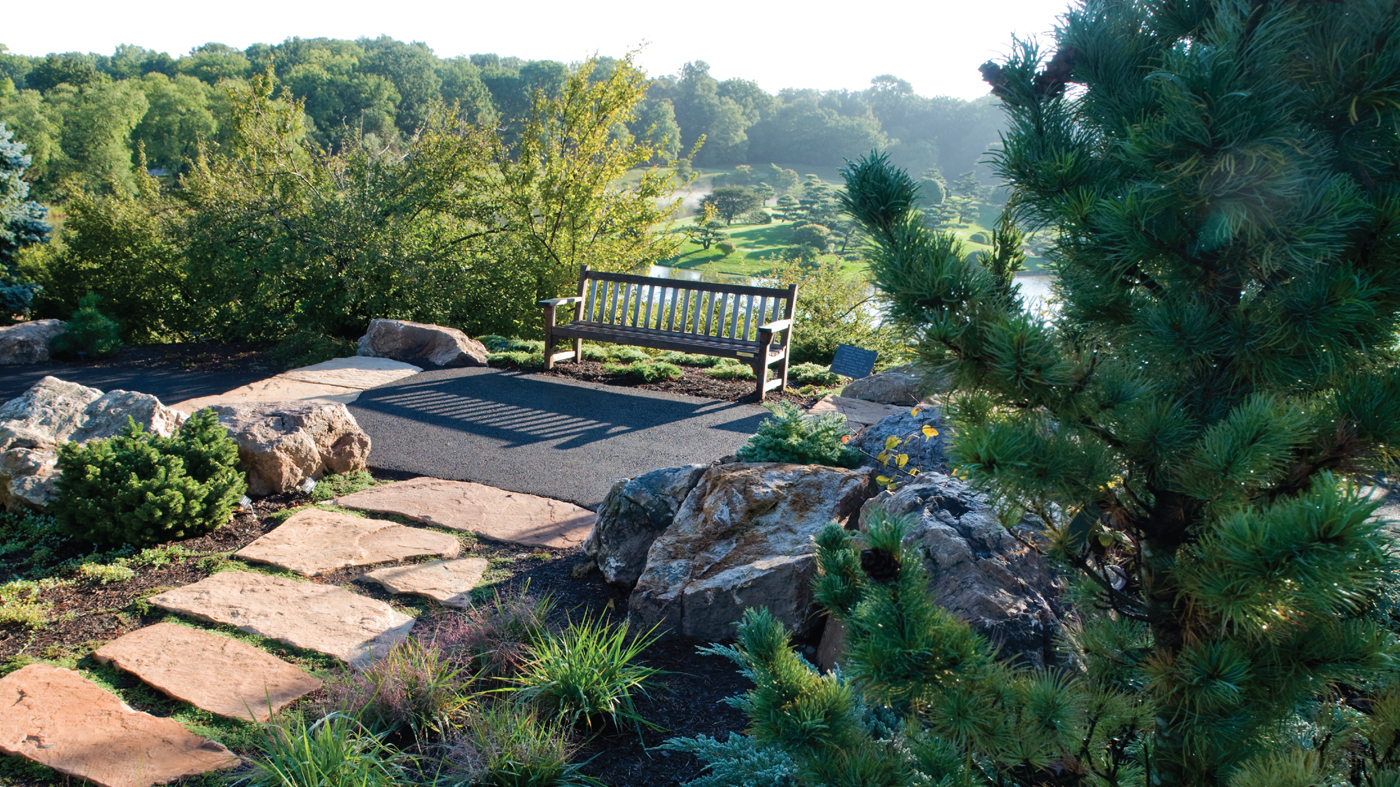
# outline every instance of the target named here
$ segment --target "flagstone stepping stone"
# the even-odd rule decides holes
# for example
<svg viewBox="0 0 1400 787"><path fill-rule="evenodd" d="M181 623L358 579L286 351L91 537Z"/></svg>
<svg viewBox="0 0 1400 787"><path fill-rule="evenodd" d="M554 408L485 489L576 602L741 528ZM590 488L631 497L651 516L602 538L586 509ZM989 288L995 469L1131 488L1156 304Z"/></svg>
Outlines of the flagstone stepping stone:
<svg viewBox="0 0 1400 787"><path fill-rule="evenodd" d="M355 356L332 359L321 363L289 370L277 376L287 379L305 382L340 386L362 390L394 382L421 372L421 367L387 358Z"/></svg>
<svg viewBox="0 0 1400 787"><path fill-rule="evenodd" d="M292 646L327 654L355 665L384 654L406 638L415 620L384 603L338 587L241 571L225 571L190 585L151 597L149 601L159 608L211 622L233 626L243 631L276 640Z"/></svg>
<svg viewBox="0 0 1400 787"><path fill-rule="evenodd" d="M168 695L210 712L233 718L261 722L298 698L321 687L321 682L298 668L246 643L185 626L168 623L159 623L129 633L99 648L92 654L99 663L112 664Z"/></svg>
<svg viewBox="0 0 1400 787"><path fill-rule="evenodd" d="M32 663L0 679L0 752L25 757L67 775L83 778L105 787L145 787L236 765L239 761L224 745L190 733L176 721L135 711L118 698L74 671Z"/></svg>
<svg viewBox="0 0 1400 787"><path fill-rule="evenodd" d="M376 582L395 594L416 594L431 598L446 606L466 608L471 606L471 593L488 567L488 560L481 558L467 558L458 560L439 561L418 565L386 568L366 573L358 580Z"/></svg>
<svg viewBox="0 0 1400 787"><path fill-rule="evenodd" d="M398 524L390 521L363 518L341 513L309 508L296 513L275 529L252 542L234 555L247 561L269 564L306 576L314 576L346 567L398 561L411 557L429 555L454 558L461 552L460 540L452 535Z"/></svg>
<svg viewBox="0 0 1400 787"><path fill-rule="evenodd" d="M345 507L398 515L414 520L455 530L471 532L489 539L531 546L566 548L581 545L593 526L595 513L570 503L509 491L471 482L452 481L422 477L376 487L337 498L332 502Z"/></svg>
<svg viewBox="0 0 1400 787"><path fill-rule="evenodd" d="M812 406L808 411L810 415L818 415L826 413L836 413L845 417L853 432L874 424L890 415L909 412L909 407L876 403L858 399L832 395L828 395Z"/></svg>

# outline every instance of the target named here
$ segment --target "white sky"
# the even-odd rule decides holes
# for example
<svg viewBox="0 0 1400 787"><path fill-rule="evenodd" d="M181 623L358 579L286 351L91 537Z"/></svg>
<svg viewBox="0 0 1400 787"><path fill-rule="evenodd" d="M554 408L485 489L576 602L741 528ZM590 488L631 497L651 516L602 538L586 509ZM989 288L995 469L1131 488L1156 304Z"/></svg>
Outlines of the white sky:
<svg viewBox="0 0 1400 787"><path fill-rule="evenodd" d="M0 31L0 42L16 53L30 55L75 51L110 54L118 44L131 43L178 56L210 40L241 48L257 42L273 44L292 36L354 39L382 35L426 43L441 57L490 52L530 59L580 61L593 53L617 57L645 42L639 63L650 76L676 73L687 60L706 60L717 79L747 78L771 93L785 87L862 90L872 78L889 72L909 81L921 95L951 95L970 100L987 92L976 66L1008 52L1012 34L1046 37L1069 0L978 0L974 2L894 0L890 2L772 2L731 0L652 2L637 0L540 0L444 2L342 0L314 3L297 0L238 0L218 3L189 0L69 0L58 14Z"/></svg>

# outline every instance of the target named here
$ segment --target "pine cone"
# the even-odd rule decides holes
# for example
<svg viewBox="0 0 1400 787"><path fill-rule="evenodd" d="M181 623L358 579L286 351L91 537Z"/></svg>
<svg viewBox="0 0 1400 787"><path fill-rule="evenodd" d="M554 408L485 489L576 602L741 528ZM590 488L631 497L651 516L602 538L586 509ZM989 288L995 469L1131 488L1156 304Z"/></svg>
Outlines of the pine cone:
<svg viewBox="0 0 1400 787"><path fill-rule="evenodd" d="M1034 88L1037 97L1057 96L1063 94L1066 84L1072 79L1072 73L1077 54L1077 50L1072 46L1066 46L1057 52L1049 62L1044 70L1036 77Z"/></svg>
<svg viewBox="0 0 1400 787"><path fill-rule="evenodd" d="M894 554L884 549L866 549L861 552L861 567L865 574L874 582L881 584L888 584L896 580L899 574L901 567L898 557Z"/></svg>

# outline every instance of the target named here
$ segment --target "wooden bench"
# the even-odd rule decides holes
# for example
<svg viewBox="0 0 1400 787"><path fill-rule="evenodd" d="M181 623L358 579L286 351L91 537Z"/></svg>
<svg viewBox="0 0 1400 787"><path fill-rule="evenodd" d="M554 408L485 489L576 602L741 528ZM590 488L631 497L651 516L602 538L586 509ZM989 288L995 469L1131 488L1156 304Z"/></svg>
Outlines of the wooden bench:
<svg viewBox="0 0 1400 787"><path fill-rule="evenodd" d="M544 310L545 334L544 365L549 370L558 361L581 359L583 339L736 359L752 367L756 378L756 395L761 402L766 392L786 386L797 286L770 288L688 281L623 274L592 272L586 264L581 270L577 296L539 301ZM556 326L558 308L574 306L573 321ZM572 340L573 350L554 354L555 342L560 339ZM773 378L769 379L770 367L777 365Z"/></svg>

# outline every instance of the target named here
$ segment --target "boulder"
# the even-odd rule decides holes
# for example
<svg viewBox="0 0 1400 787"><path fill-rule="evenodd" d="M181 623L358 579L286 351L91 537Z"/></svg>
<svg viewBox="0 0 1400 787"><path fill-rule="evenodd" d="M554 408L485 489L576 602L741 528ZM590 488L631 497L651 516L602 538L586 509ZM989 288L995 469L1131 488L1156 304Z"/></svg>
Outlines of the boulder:
<svg viewBox="0 0 1400 787"><path fill-rule="evenodd" d="M811 580L815 571L815 536L829 521L849 522L869 495L869 482L865 472L831 467L769 463L731 463L709 467L687 497L668 528L654 539L643 571L629 599L629 618L644 630L654 625L689 637L712 641L732 638L744 609L751 606L767 607L786 626L800 632L810 624Z"/></svg>
<svg viewBox="0 0 1400 787"><path fill-rule="evenodd" d="M923 398L924 391L921 379L903 366L901 370L893 370L872 375L853 381L843 388L840 395L845 398L858 399L878 403L906 406L917 405Z"/></svg>
<svg viewBox="0 0 1400 787"><path fill-rule="evenodd" d="M488 352L484 346L455 328L399 320L372 319L366 334L359 339L357 355L386 358L420 366L444 368L488 365Z"/></svg>
<svg viewBox="0 0 1400 787"><path fill-rule="evenodd" d="M239 458L248 469L248 493L254 497L295 490L308 479L318 480L325 475L365 470L372 442L343 404L312 401L274 403L237 403L212 406L239 446Z"/></svg>
<svg viewBox="0 0 1400 787"><path fill-rule="evenodd" d="M910 457L905 469L916 468L923 473L947 470L946 451L948 430L939 408L927 404L916 408L902 409L865 428L854 441L854 445L862 454L864 464L869 467L877 466L876 458L882 452L889 437L895 437L904 442L893 452L906 454ZM927 425L938 431L938 436L925 438L922 429Z"/></svg>
<svg viewBox="0 0 1400 787"><path fill-rule="evenodd" d="M64 332L66 325L64 321L53 319L43 319L0 328L0 365L12 365L44 363L50 360L50 345L53 339Z"/></svg>
<svg viewBox="0 0 1400 787"><path fill-rule="evenodd" d="M930 592L938 603L963 619L1000 647L1001 658L1019 658L1027 667L1038 668L1058 663L1054 640L1061 633L1064 610L1059 597L1061 588L1050 565L1006 530L994 514L985 495L973 491L963 482L942 474L928 474L891 492L882 492L863 506L859 519L864 527L876 510L914 518L904 543L915 545L924 556L924 564L930 575ZM1018 526L1027 538L1033 534L1035 524L1029 520Z"/></svg>
<svg viewBox="0 0 1400 787"><path fill-rule="evenodd" d="M119 390L106 393L52 377L45 377L22 395L0 406L0 505L12 510L23 507L45 512L55 492L57 449L64 442L84 443L90 440L115 436L125 428L129 416L149 432L169 437L186 420L184 414L162 405L155 396Z"/></svg>
<svg viewBox="0 0 1400 787"><path fill-rule="evenodd" d="M695 464L652 471L636 477L616 482L597 510L595 524L584 544L584 552L594 558L606 581L630 587L635 584L645 566L648 552L657 536L668 528L687 497L706 470L706 465Z"/></svg>

